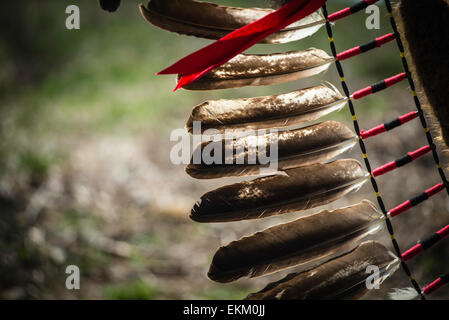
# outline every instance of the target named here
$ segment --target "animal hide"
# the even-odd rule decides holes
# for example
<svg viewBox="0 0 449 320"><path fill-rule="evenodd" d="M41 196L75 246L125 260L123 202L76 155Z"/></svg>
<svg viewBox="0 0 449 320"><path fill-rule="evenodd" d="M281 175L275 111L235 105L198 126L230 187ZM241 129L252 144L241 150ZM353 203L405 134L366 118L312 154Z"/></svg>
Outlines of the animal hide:
<svg viewBox="0 0 449 320"><path fill-rule="evenodd" d="M446 146L449 146L449 109L446 104L449 98L449 61L448 57L449 47L448 41L449 37L449 1L441 0L424 1L418 0L402 0L399 4L398 10L402 21L402 27L404 36L408 43L408 48L414 64L414 68L430 105L440 124L443 138Z"/></svg>

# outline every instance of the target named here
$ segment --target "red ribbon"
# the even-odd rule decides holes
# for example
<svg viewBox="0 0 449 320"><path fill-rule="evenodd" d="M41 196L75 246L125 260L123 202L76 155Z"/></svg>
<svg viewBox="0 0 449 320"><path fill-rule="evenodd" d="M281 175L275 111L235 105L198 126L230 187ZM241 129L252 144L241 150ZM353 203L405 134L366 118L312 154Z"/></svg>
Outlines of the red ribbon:
<svg viewBox="0 0 449 320"><path fill-rule="evenodd" d="M240 53L246 50L266 37L311 14L320 8L327 0L292 0L281 8L252 23L230 33L224 37L209 45L185 57L157 74L180 74L181 76L174 91L175 91L197 80L210 71L225 63Z"/></svg>

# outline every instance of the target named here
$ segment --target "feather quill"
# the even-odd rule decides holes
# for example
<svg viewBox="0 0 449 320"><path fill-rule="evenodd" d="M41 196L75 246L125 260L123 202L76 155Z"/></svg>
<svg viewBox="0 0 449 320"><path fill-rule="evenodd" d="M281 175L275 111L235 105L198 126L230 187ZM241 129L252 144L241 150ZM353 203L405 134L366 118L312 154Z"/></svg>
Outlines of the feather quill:
<svg viewBox="0 0 449 320"><path fill-rule="evenodd" d="M192 83L185 85L184 88L190 90L211 90L237 88L247 86L262 86L282 83L296 80L312 76L326 70L335 59L322 50L313 48L302 51L292 51L284 53L266 54L257 55L253 54L239 54L221 66L207 73L199 79ZM179 81L182 75L178 75L178 81Z"/></svg>
<svg viewBox="0 0 449 320"><path fill-rule="evenodd" d="M191 0L151 0L147 7L140 5L140 10L144 18L153 25L162 29L180 34L215 40L219 39L230 33L262 18L275 10L270 9L229 7L206 2L202 2ZM279 44L286 43L302 39L312 35L316 32L326 23L320 11L317 11L303 19L263 39L260 43Z"/></svg>
<svg viewBox="0 0 449 320"><path fill-rule="evenodd" d="M356 205L331 211L324 211L287 223L278 225L231 243L219 249L213 259L208 275L210 279L219 282L231 282L243 277L256 277L272 273L290 267L297 266L304 270L310 269L354 249L360 240L380 229L383 223L383 216L370 201L365 200Z"/></svg>
<svg viewBox="0 0 449 320"><path fill-rule="evenodd" d="M260 292L249 295L246 300L302 300L347 299L358 299L368 292L366 283L367 277L371 275L366 272L367 267L372 265L378 266L380 272L378 282L380 284L393 273L396 271L400 264L400 260L381 244L374 241L367 241L359 245L355 250L345 255L330 261L318 267L306 272L300 273L293 273L281 280L270 284Z"/></svg>
<svg viewBox="0 0 449 320"><path fill-rule="evenodd" d="M262 168L264 174L330 160L340 154L354 146L359 139L351 130L341 123L333 121L329 121L294 130L278 132L271 132L261 136L246 136L233 139L226 137L219 141L205 142L196 148L190 164L186 167L186 171L191 177L199 179L211 179L224 177L256 175L262 173ZM203 154L211 157L216 151L219 158L212 163L203 160ZM267 161L275 157L277 161L277 167ZM196 164L195 159L202 159L201 163Z"/></svg>
<svg viewBox="0 0 449 320"><path fill-rule="evenodd" d="M280 174L228 185L207 193L201 197L200 201L195 204L191 211L191 219L198 222L222 222L261 218L291 212L305 210L329 203L338 199L361 186L370 177L362 168L361 164L355 160L338 160L324 164L316 164L283 171L284 175Z"/></svg>
<svg viewBox="0 0 449 320"><path fill-rule="evenodd" d="M249 129L256 130L270 128L282 128L316 120L332 112L340 109L344 107L347 101L336 88L329 86L315 86L280 95L256 97L252 98L229 100L224 99L207 101L193 108L191 115L186 124L186 129L191 133L199 134L200 132L193 132L193 125L194 121L201 122L201 133L211 128L215 129L223 133L225 131L241 131Z"/></svg>

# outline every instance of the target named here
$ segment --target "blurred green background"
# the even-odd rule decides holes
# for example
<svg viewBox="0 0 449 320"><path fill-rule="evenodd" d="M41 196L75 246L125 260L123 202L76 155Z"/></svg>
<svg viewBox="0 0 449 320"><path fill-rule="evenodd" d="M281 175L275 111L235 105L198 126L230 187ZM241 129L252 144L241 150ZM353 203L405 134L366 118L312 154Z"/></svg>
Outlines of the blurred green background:
<svg viewBox="0 0 449 320"><path fill-rule="evenodd" d="M268 281L281 278L279 274L229 285L214 284L206 278L206 271L216 247L266 227L295 218L295 213L262 221L211 225L197 225L187 219L191 206L205 192L230 181L194 181L185 175L182 167L172 165L169 159L171 130L183 127L192 107L206 99L235 98L281 93L328 81L339 87L339 80L333 66L325 73L310 79L266 87L207 92L172 91L176 80L169 76L156 77L155 73L210 41L168 33L149 25L140 15L137 1L125 0L118 12L111 14L101 10L96 0L29 0L2 3L0 21L0 299L241 299L251 291L260 290ZM392 207L439 181L431 156L380 179L379 183L388 208ZM441 194L395 221L401 248L406 249L420 239L449 223L447 198ZM343 63L350 88L355 90L402 71L398 52L394 43ZM407 84L402 84L356 103L357 111L362 127L366 129L414 109ZM422 128L415 122L366 143L374 166L381 165L425 144ZM381 30L366 30L365 25L366 14L362 13L339 22L333 27L339 52L391 31L384 5L381 0ZM449 256L443 242L411 263L411 268L423 285L449 270ZM312 46L329 51L327 35L322 28L316 35L304 40L284 45L256 45L248 52L263 53L305 49ZM65 288L65 267L72 264L81 268L81 289L73 292ZM408 286L407 278L399 271L380 290L370 293L367 298L382 299L392 287ZM79 5L81 12L81 30L67 30L65 8L71 4ZM355 203L365 197L374 201L371 187L366 184L359 193L336 202L331 207ZM211 2L239 6L268 6L267 0L227 1ZM327 117L352 125L347 108ZM329 0L329 12L340 9L354 1ZM387 233L383 232L375 237L390 246ZM345 156L360 159L360 151L357 147ZM449 298L446 288L434 298Z"/></svg>

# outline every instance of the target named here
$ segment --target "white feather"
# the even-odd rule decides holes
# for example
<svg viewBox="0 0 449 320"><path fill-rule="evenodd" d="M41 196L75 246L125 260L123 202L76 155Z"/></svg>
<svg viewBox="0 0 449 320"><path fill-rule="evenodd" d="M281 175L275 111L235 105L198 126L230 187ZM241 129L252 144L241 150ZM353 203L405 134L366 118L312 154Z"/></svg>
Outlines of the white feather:
<svg viewBox="0 0 449 320"><path fill-rule="evenodd" d="M416 290L413 288L409 287L407 288L395 288L388 294L391 300L414 300L418 298L418 294Z"/></svg>

